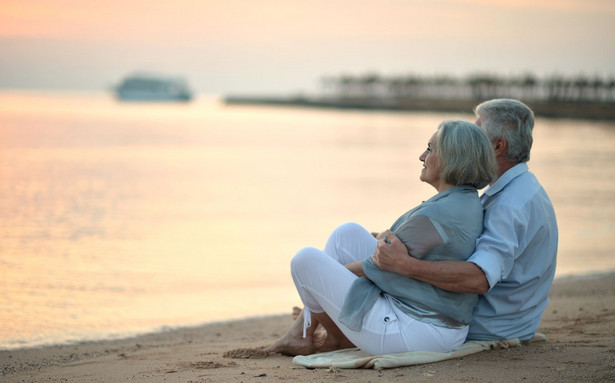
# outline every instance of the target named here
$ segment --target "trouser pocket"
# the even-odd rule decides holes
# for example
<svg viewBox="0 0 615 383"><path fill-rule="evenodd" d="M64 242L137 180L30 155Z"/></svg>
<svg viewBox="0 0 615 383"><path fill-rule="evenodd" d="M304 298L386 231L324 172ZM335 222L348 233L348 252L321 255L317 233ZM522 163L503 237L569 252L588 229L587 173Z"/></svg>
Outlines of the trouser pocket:
<svg viewBox="0 0 615 383"><path fill-rule="evenodd" d="M381 353L388 353L384 347L391 347L386 343L391 341L391 336L399 335L399 331L390 331L394 328L398 326L398 320L395 314L391 312L387 312L382 317L383 329L381 337L381 342L380 347Z"/></svg>

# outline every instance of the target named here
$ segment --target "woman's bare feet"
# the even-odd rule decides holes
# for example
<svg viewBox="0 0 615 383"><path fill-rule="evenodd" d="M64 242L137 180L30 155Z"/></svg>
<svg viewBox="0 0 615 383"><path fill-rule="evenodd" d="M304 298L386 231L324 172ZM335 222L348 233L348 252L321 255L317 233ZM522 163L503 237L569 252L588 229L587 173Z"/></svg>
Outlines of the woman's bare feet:
<svg viewBox="0 0 615 383"><path fill-rule="evenodd" d="M306 338L303 337L303 330L304 320L303 311L298 308L293 308L293 316L295 320L288 331L279 339L271 345L264 348L265 351L274 353L278 353L291 356L312 354L316 352L317 346L314 342L314 336L315 330L319 325L317 321L312 321L312 326L306 329ZM295 309L299 309L299 313L295 317ZM316 338L320 340L323 337L319 334Z"/></svg>
<svg viewBox="0 0 615 383"><path fill-rule="evenodd" d="M302 309L300 307L294 306L292 309L292 316L293 320L296 320L302 312Z"/></svg>
<svg viewBox="0 0 615 383"><path fill-rule="evenodd" d="M293 307L293 314L294 321L287 333L271 345L263 348L266 352L283 354L292 356L301 355L307 355L319 352L324 352L355 347L329 317L326 313L311 313L312 325L306 329L306 338L303 337L303 328L304 320L303 311L297 307Z"/></svg>
<svg viewBox="0 0 615 383"><path fill-rule="evenodd" d="M341 338L335 338L331 336L326 336L323 342L318 342L315 352L326 352L357 347L345 337Z"/></svg>
<svg viewBox="0 0 615 383"><path fill-rule="evenodd" d="M327 334L326 330L322 325L318 325L314 331L314 343L318 344L320 339L321 340L325 340L323 339L326 338ZM292 316L293 320L297 320L297 318L301 315L303 311L300 307L294 306L292 309Z"/></svg>
<svg viewBox="0 0 615 383"><path fill-rule="evenodd" d="M356 347L337 326L331 319L326 312L321 313L312 313L312 321L317 320L325 330L324 338L319 334L319 342L314 342L316 346L316 352L325 352L348 348L352 348Z"/></svg>
<svg viewBox="0 0 615 383"><path fill-rule="evenodd" d="M315 353L317 349L316 345L314 344L311 336L304 338L301 336L297 338L289 333L287 333L271 345L263 349L267 352L278 353L291 356L302 355L307 355Z"/></svg>

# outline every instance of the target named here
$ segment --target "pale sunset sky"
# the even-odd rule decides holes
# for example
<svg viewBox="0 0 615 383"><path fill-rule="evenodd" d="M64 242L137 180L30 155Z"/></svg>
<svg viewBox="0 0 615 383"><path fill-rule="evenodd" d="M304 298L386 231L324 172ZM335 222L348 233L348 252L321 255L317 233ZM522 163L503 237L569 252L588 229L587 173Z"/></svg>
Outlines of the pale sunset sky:
<svg viewBox="0 0 615 383"><path fill-rule="evenodd" d="M321 76L375 72L385 75L417 74L422 75L447 74L460 77L475 72L509 75L531 72L539 76L553 74L615 76L615 0L220 0L53 0L0 0L0 89L41 89L106 90L127 74L139 70L184 76L195 91L213 94L287 94L319 90Z"/></svg>

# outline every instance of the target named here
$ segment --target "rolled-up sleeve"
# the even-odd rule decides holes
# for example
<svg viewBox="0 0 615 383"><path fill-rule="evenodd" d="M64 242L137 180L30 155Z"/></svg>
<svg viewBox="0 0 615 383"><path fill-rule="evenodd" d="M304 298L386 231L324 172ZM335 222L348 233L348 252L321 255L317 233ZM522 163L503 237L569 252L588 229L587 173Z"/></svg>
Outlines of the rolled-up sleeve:
<svg viewBox="0 0 615 383"><path fill-rule="evenodd" d="M519 254L519 239L522 231L527 227L523 212L517 209L504 205L500 205L496 208L486 210L483 233L478 237L476 249L468 261L475 264L483 270L489 283L490 289L503 279L507 277L511 271L513 266L516 254Z"/></svg>

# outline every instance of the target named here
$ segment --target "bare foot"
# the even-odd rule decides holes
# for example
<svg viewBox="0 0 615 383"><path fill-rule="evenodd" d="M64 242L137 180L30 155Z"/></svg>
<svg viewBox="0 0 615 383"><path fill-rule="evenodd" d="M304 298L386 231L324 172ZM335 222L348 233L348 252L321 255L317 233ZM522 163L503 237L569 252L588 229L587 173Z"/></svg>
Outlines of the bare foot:
<svg viewBox="0 0 615 383"><path fill-rule="evenodd" d="M294 306L292 309L292 319L295 320L297 319L302 312L302 309L300 307Z"/></svg>
<svg viewBox="0 0 615 383"><path fill-rule="evenodd" d="M325 336L325 339L321 338L318 342L315 342L316 346L316 350L313 352L326 352L357 347L353 343L346 338L340 339L329 336Z"/></svg>
<svg viewBox="0 0 615 383"><path fill-rule="evenodd" d="M319 325L314 332L313 337L313 343L318 347L326 342L327 335L327 330L321 325Z"/></svg>
<svg viewBox="0 0 615 383"><path fill-rule="evenodd" d="M264 348L265 352L278 353L291 356L312 354L317 351L311 335L306 338L300 337L294 337L289 334L287 334L269 346Z"/></svg>
<svg viewBox="0 0 615 383"><path fill-rule="evenodd" d="M314 333L314 342L318 344L318 339L322 339L326 338L327 334L326 330L322 325L318 325ZM292 316L293 320L297 320L297 318L301 315L303 311L300 307L294 306L292 309Z"/></svg>

